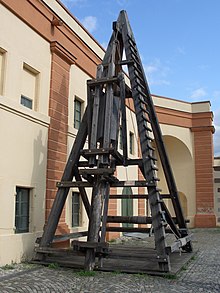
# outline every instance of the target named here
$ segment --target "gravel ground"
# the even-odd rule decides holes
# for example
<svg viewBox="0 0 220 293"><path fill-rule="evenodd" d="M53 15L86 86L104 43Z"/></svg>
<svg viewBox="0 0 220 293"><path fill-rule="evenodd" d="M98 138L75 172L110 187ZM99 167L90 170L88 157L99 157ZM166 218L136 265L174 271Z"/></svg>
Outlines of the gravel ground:
<svg viewBox="0 0 220 293"><path fill-rule="evenodd" d="M74 292L79 293L98 292L96 293L107 292L121 293L128 292L144 292L161 292L167 293L176 292L180 293L188 292L201 292L220 293L220 229L215 229L196 229L192 231L194 235L193 246L198 252L191 262L186 266L184 266L180 273L176 276L167 275L166 279L162 277L134 274L122 274L115 272L108 273L100 272L93 272L89 273L72 271L72 269L52 268L37 265L21 264L16 264L0 268L0 293L22 292L67 293ZM130 241L137 245L138 241L147 241L145 240L130 240L126 238L122 241Z"/></svg>

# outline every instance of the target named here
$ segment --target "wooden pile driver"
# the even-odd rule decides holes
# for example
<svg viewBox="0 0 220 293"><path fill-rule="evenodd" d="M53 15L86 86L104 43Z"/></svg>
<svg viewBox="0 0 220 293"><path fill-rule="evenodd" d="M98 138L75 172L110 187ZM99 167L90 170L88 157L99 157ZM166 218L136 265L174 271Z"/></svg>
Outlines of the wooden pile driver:
<svg viewBox="0 0 220 293"><path fill-rule="evenodd" d="M127 221L131 223L142 224L152 224L156 251L155 262L159 272L169 272L171 268L170 263L170 253L176 249L188 252L192 252L191 238L189 234L183 214L174 178L165 148L160 127L158 121L146 78L133 34L125 11L121 11L117 21L113 23L113 32L102 63L98 66L96 79L87 81L88 103L61 181L57 184L58 190L50 214L37 250L37 258L45 259L51 245L70 188L74 187L78 188L89 219L88 231L81 235L87 235L87 241L74 241L74 250L84 254L84 269L91 270L95 269L96 258L103 259L108 256L109 250L106 240L106 231L122 231L123 227L107 227L108 222L122 223ZM152 217L134 217L108 216L109 193L111 187L125 187L123 186L146 187L148 193L143 197L148 201ZM126 99L132 97L134 105L141 153L139 159L128 159L126 113ZM154 140L158 151L168 188L175 215L175 219L170 213L157 186L157 170L151 133L153 133ZM141 181L120 181L115 174L117 166L125 167L136 164L145 178ZM174 244L168 247L166 240L167 226L176 238ZM123 150L122 154L118 152L119 125L121 124ZM130 87L126 85L122 67L127 64ZM92 194L91 205L88 199L87 192L88 187L92 188ZM88 136L88 149L84 148ZM148 232L149 228L143 228L144 232ZM104 262L100 261L98 265L102 266ZM125 53L126 59L122 57ZM84 160L79 159L84 156Z"/></svg>

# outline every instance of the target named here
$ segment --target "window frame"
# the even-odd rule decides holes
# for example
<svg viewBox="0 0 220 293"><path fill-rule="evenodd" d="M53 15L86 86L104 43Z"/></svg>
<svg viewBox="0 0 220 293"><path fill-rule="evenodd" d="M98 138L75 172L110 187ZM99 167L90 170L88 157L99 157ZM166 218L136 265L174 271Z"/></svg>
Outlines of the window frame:
<svg viewBox="0 0 220 293"><path fill-rule="evenodd" d="M83 112L83 101L79 98L76 96L74 98L74 108L73 127L78 130L80 126L82 120ZM78 102L80 107L79 108L80 110L77 109L77 104ZM79 119L77 116L79 113Z"/></svg>
<svg viewBox="0 0 220 293"><path fill-rule="evenodd" d="M32 111L33 109L33 100L28 97L24 96L26 95L21 94L21 97L20 104L27 108L31 109ZM22 104L22 99L26 101L27 102L31 102L31 107L29 107L29 106L24 104L23 102Z"/></svg>
<svg viewBox="0 0 220 293"><path fill-rule="evenodd" d="M1 47L0 48L0 53L2 56L2 63L0 75L0 95L4 95L5 78L6 72L6 57L7 51Z"/></svg>
<svg viewBox="0 0 220 293"><path fill-rule="evenodd" d="M74 229L75 228L79 227L81 224L81 208L80 193L75 191L73 191L72 194L72 208L71 225ZM75 221L75 217L76 215L77 219L76 223L74 223ZM77 211L76 211L75 207L78 206ZM75 200L77 197L77 201L74 202L74 198Z"/></svg>
<svg viewBox="0 0 220 293"><path fill-rule="evenodd" d="M23 93L23 89L21 90L20 103L20 104L29 109L36 111L38 110L39 98L39 88L40 76L40 72L28 64L24 62L23 61L22 74L25 72L29 74L34 76L35 80L35 82L34 86L35 86L34 90L34 94L33 98L28 96ZM23 97L31 102L32 100L32 108L29 107L21 103L22 96Z"/></svg>
<svg viewBox="0 0 220 293"><path fill-rule="evenodd" d="M15 234L19 234L28 233L30 232L30 217L31 197L31 188L16 186L15 203ZM27 197L25 201L24 198L21 198L21 194L18 193L22 191L28 192L26 193ZM23 227L23 223L21 223L21 219L27 219L25 220L25 224ZM26 204L25 213L24 212L24 207ZM23 197L25 194L24 192Z"/></svg>
<svg viewBox="0 0 220 293"><path fill-rule="evenodd" d="M119 130L119 140L118 144L119 150L123 150L123 145L122 132L122 128L120 125Z"/></svg>
<svg viewBox="0 0 220 293"><path fill-rule="evenodd" d="M134 147L135 149L134 144L134 133L130 131L129 132L129 153L132 155L134 155Z"/></svg>

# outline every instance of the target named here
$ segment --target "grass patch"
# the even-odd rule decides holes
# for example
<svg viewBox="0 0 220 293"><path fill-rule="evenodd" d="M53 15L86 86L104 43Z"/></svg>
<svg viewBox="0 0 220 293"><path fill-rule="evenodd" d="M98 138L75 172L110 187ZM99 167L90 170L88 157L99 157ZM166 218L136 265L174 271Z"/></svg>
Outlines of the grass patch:
<svg viewBox="0 0 220 293"><path fill-rule="evenodd" d="M89 277L97 275L97 272L93 271L86 271L82 270L74 273L76 274L76 275L84 277Z"/></svg>
<svg viewBox="0 0 220 293"><path fill-rule="evenodd" d="M56 263L50 263L48 266L49 269L58 269L59 267L60 266Z"/></svg>
<svg viewBox="0 0 220 293"><path fill-rule="evenodd" d="M5 266L1 267L1 269L6 270L11 270L15 269L15 268L14 264L6 264Z"/></svg>
<svg viewBox="0 0 220 293"><path fill-rule="evenodd" d="M113 238L108 241L108 242L112 244L115 243L116 243L116 239L114 238Z"/></svg>
<svg viewBox="0 0 220 293"><path fill-rule="evenodd" d="M190 260L193 261L197 259L197 256L195 255L193 256L192 256Z"/></svg>
<svg viewBox="0 0 220 293"><path fill-rule="evenodd" d="M166 279L175 280L177 279L177 276L173 274L166 274L162 276Z"/></svg>
<svg viewBox="0 0 220 293"><path fill-rule="evenodd" d="M184 265L181 269L181 271L186 271L187 269L187 265Z"/></svg>
<svg viewBox="0 0 220 293"><path fill-rule="evenodd" d="M148 278L148 275L145 273L138 273L133 275L136 277L140 278L144 278L142 277L147 278Z"/></svg>
<svg viewBox="0 0 220 293"><path fill-rule="evenodd" d="M114 275L121 274L121 271L120 270L117 270L109 272Z"/></svg>

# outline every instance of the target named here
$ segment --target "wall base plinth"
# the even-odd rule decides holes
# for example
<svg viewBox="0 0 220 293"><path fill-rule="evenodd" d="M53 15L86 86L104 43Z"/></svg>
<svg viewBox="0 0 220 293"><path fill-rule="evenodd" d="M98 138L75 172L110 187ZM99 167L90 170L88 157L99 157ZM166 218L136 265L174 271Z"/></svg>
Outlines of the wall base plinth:
<svg viewBox="0 0 220 293"><path fill-rule="evenodd" d="M214 214L199 214L195 215L195 227L198 228L211 228L216 227L216 218Z"/></svg>

